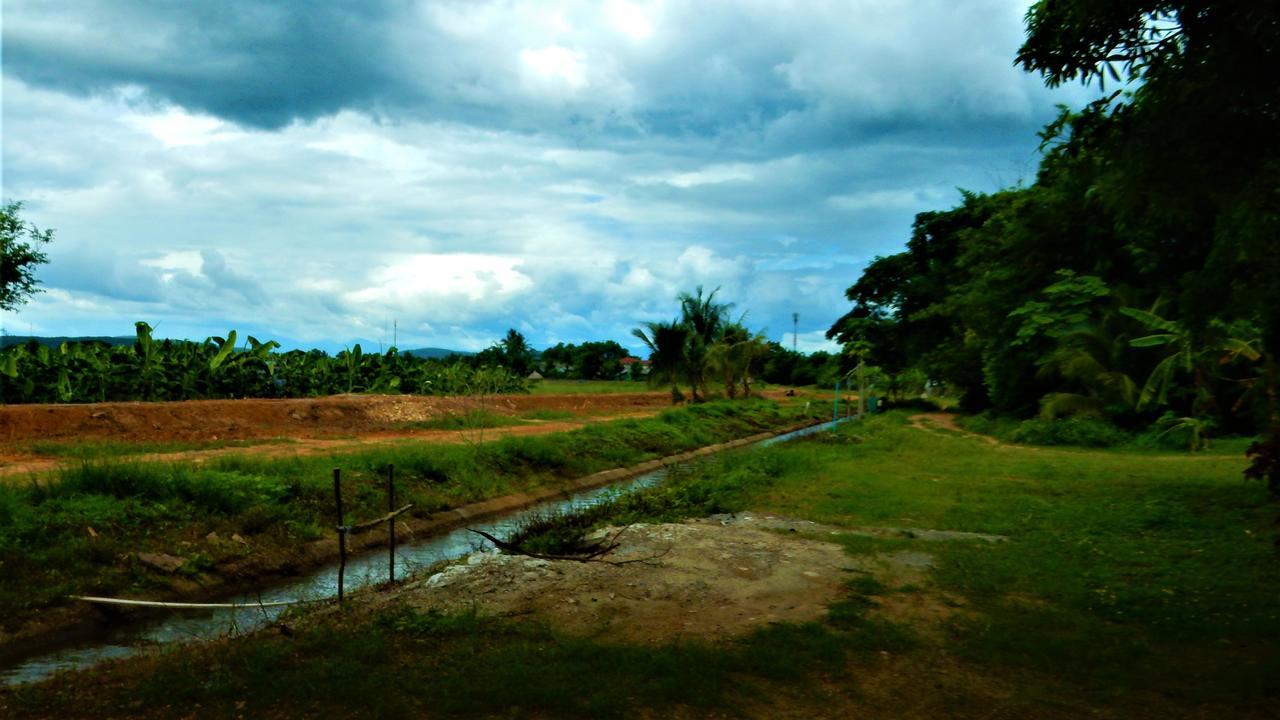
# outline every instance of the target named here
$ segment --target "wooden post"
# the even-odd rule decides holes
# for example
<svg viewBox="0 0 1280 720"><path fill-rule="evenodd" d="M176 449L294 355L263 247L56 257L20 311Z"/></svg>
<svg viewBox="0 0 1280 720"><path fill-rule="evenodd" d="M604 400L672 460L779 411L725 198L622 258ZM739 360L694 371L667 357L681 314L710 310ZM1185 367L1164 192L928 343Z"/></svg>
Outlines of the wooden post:
<svg viewBox="0 0 1280 720"><path fill-rule="evenodd" d="M339 604L343 603L344 595L344 579L346 559L346 530L344 526L344 516L341 489L341 477L339 468L333 468L333 482L337 516L337 525L339 556L338 580L337 587Z"/></svg>
<svg viewBox="0 0 1280 720"><path fill-rule="evenodd" d="M389 521L390 525L389 530L389 582L394 584L395 580L396 529L396 518L392 517ZM394 465L389 463L387 472L388 512L394 512L396 508L396 496L394 478Z"/></svg>
<svg viewBox="0 0 1280 720"><path fill-rule="evenodd" d="M835 423L838 419L840 383L840 378L837 377L835 383L835 390L833 402L833 419L832 432L836 431Z"/></svg>

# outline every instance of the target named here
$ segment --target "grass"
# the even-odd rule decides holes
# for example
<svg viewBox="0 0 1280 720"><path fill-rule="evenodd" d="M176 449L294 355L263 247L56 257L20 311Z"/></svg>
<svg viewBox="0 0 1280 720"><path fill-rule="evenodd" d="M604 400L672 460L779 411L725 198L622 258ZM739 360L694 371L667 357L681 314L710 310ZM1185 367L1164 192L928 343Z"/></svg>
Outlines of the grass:
<svg viewBox="0 0 1280 720"><path fill-rule="evenodd" d="M179 651L140 661L148 665L140 678L136 664L117 676L108 668L90 686L53 684L0 693L0 708L14 718L64 712L103 714L147 712L156 716L194 712L195 717L288 716L397 717L401 716L618 718L634 716L634 708L685 709L695 712L738 712L775 694L794 693L854 656L910 646L910 636L883 630L883 624L865 617L866 603L853 600L831 622L770 626L728 645L673 641L650 648L607 642L557 632L539 623L489 618L466 612L451 614L394 607L368 615L348 614L297 630L291 638L269 635Z"/></svg>
<svg viewBox="0 0 1280 720"><path fill-rule="evenodd" d="M520 414L521 418L529 420L550 421L574 419L575 415L570 411L547 409L539 409L530 411Z"/></svg>
<svg viewBox="0 0 1280 720"><path fill-rule="evenodd" d="M1277 508L1265 501L1265 488L1242 480L1243 456L1220 449L1214 454L1156 453L1148 449L1105 450L992 447L954 433L928 433L906 427L906 413L896 413L809 440L726 457L664 487L639 493L550 528L530 528L515 540L541 547L573 544L576 534L604 523L664 520L751 508L841 526L915 527L1008 535L1013 540L995 546L973 542L931 543L925 548L938 559L933 590L964 598L976 617L953 623L946 651L996 677L1032 672L1043 689L1065 682L1072 693L1102 707L1119 698L1155 693L1182 705L1220 704L1245 711L1278 701L1274 672L1280 663L1280 560L1275 549ZM840 539L850 553L860 555L923 547L909 538L878 539L849 535Z"/></svg>
<svg viewBox="0 0 1280 720"><path fill-rule="evenodd" d="M169 581L131 559L133 553L149 551L192 557L201 553L211 564L239 558L246 550L244 544L205 541L210 532L225 538L239 532L261 553L279 552L320 537L333 520L331 468L343 468L344 501L350 518L375 517L385 511L383 472L388 464L395 464L400 496L421 515L505 494L556 484L600 470L632 464L796 422L798 409L759 400L750 402L712 403L667 411L654 418L596 423L578 430L532 437L509 437L486 443L451 445L402 443L334 456L260 457L218 456L201 465L116 459L86 461L65 469L52 481L0 486L0 616L6 628L70 594L164 590Z"/></svg>
<svg viewBox="0 0 1280 720"><path fill-rule="evenodd" d="M297 441L289 438L265 438L261 439L147 442L129 442L109 440L75 441L35 441L25 447L26 451L36 455L69 459L90 460L148 454L159 454L231 448L240 448L274 444L289 444Z"/></svg>
<svg viewBox="0 0 1280 720"><path fill-rule="evenodd" d="M1112 448L1160 453L1175 451L1188 452L1189 442L1185 431L1165 431L1157 427L1141 433L1125 431L1103 419L1083 416L1052 419L1035 418L1026 420L984 413L980 415L959 417L958 422L965 429L997 438L1006 442L1048 446ZM1207 447L1195 452L1224 455L1242 455L1253 440L1249 436L1209 437Z"/></svg>
<svg viewBox="0 0 1280 720"><path fill-rule="evenodd" d="M398 427L428 430L473 430L515 426L524 424L520 418L484 410L476 410L460 413L450 413L427 420L402 423Z"/></svg>
<svg viewBox="0 0 1280 720"><path fill-rule="evenodd" d="M589 717L770 714L770 703L785 702L790 717L839 713L821 703L834 686L844 699L895 717L908 708L933 708L932 716L1007 717L1267 717L1280 701L1274 675L1280 664L1280 561L1273 546L1277 508L1265 501L1265 487L1242 480L1243 457L1125 449L1027 448L989 445L955 433L921 431L907 426L908 413L892 413L802 441L723 456L677 477L667 486L631 497L572 523L585 527L616 520L667 520L691 515L754 509L836 525L942 529L1006 535L1008 543L928 542L906 536L884 539L848 534L835 537L855 557L906 549L933 554L937 566L924 583L896 588L859 575L824 623L772 626L742 640L715 645L681 643L642 648L559 634L536 623L392 610L364 619L316 622L292 640L269 635L146 661L152 665L104 671L94 686L69 681L0 695L0 707L39 715L142 707L156 715L197 704L210 716L228 715L243 701L246 713L266 715L401 715ZM921 593L953 598L967 610L926 636L867 612L876 601L900 593ZM887 675L901 682L879 697L864 678ZM706 406L690 431L729 409ZM1011 690L986 693L983 685L999 682Z"/></svg>
<svg viewBox="0 0 1280 720"><path fill-rule="evenodd" d="M650 387L646 382L638 381L580 380L553 379L542 379L531 384L531 394L537 395L552 394L603 394L655 392L654 388ZM655 391L665 391L665 388L659 388Z"/></svg>

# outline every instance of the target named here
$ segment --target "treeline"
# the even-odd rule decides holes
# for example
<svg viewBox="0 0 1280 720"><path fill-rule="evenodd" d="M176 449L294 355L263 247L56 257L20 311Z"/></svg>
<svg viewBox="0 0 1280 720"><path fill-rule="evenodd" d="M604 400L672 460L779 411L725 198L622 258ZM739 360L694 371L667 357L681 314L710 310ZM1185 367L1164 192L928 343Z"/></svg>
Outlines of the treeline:
<svg viewBox="0 0 1280 720"><path fill-rule="evenodd" d="M527 391L527 380L502 367L474 365L452 359L425 359L398 353L394 348L384 353L363 353L359 345L332 356L319 350L278 352L279 344L273 341L261 342L252 337L238 347L236 331L201 342L153 339L151 326L139 321L133 346L113 346L103 342L68 342L52 348L34 341L0 351L0 403L47 403L228 398L267 398L312 397L354 392L432 394L510 393Z"/></svg>
<svg viewBox="0 0 1280 720"><path fill-rule="evenodd" d="M788 350L779 343L768 341L762 333L750 330L745 324L745 314L734 320L730 314L734 304L717 301L718 289L706 294L700 285L694 293L681 293L677 298L680 315L671 321L648 322L632 332L649 350L650 370L648 377L651 384L670 386L674 402L686 399L682 387L689 389L689 398L696 402L708 399L714 386L720 388L726 398L749 397L755 381L788 385L833 385L842 372L841 356L818 352L807 355Z"/></svg>
<svg viewBox="0 0 1280 720"><path fill-rule="evenodd" d="M732 305L715 302L714 293L704 300L692 295L703 311L718 317L700 324L709 331L670 334L666 328L693 328L682 303L681 316L656 332L666 342L682 341L678 354L682 365L693 366L706 352L694 343L727 347L746 341L751 341L736 350L716 350L708 359L715 367L704 364L703 374L726 375L726 361L741 362L738 358L746 356L751 377L772 384L803 386L815 385L831 387L839 376L851 368L843 368L841 355L821 351L808 354L793 351L774 341L766 341L729 317L728 312ZM452 356L450 360L475 366L504 367L523 377L535 371L547 379L612 380L646 381L651 373L635 364L624 364L624 359L632 357L627 349L613 340L559 343L540 352L532 349L519 331L511 328L502 340L472 356ZM676 372L677 384L689 382L690 371L686 369ZM654 332L650 324L640 331L647 337ZM659 353L659 366L665 362L666 353ZM735 393L740 391L741 381L735 379ZM710 341L702 340L709 333ZM652 354L655 347L647 345ZM730 376L739 370L730 370Z"/></svg>
<svg viewBox="0 0 1280 720"><path fill-rule="evenodd" d="M1097 3L1072 1L1035 4L1028 15L1028 36L1017 60L1052 85L1076 79L1130 81L1131 91L1113 93L1077 112L1066 109L1041 133L1043 156L1034 184L991 194L965 193L956 208L918 214L906 251L873 261L846 294L855 306L828 333L893 375L914 370L957 389L965 409L1050 418L1084 414L1132 429L1184 427L1201 432L1252 433L1271 428L1270 448L1254 447L1255 473L1275 475L1276 361L1280 345L1280 148L1280 84L1258 71L1280 46L1280 7L1270 3L1237 8L1225 3L1133 3L1122 12L1087 12Z"/></svg>
<svg viewBox="0 0 1280 720"><path fill-rule="evenodd" d="M535 371L546 378L588 380L644 379L637 374L632 375L622 362L630 353L619 344L611 340L601 341L589 341L578 344L559 343L540 352L532 349L519 331L511 328L502 340L468 359L471 364L507 367L515 374L526 376Z"/></svg>

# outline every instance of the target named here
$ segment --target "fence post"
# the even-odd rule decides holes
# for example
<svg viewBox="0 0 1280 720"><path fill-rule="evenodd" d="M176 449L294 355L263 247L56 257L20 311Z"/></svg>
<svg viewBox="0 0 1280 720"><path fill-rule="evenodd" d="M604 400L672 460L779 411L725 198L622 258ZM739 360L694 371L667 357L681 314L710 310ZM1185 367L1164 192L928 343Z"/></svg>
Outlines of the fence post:
<svg viewBox="0 0 1280 720"><path fill-rule="evenodd" d="M341 472L339 468L333 468L333 482L337 516L337 525L339 556L339 564L337 590L339 603L343 603L344 595L344 579L346 559L346 529L344 525L344 516L341 489Z"/></svg>
<svg viewBox="0 0 1280 720"><path fill-rule="evenodd" d="M835 424L839 418L838 414L840 395L840 378L837 378L835 382L835 389L833 403L833 409L832 432L836 431Z"/></svg>
<svg viewBox="0 0 1280 720"><path fill-rule="evenodd" d="M389 521L389 582L394 584L395 580L396 529L396 518L392 517ZM394 479L394 465L389 463L387 472L388 512L393 514L396 509L396 495Z"/></svg>

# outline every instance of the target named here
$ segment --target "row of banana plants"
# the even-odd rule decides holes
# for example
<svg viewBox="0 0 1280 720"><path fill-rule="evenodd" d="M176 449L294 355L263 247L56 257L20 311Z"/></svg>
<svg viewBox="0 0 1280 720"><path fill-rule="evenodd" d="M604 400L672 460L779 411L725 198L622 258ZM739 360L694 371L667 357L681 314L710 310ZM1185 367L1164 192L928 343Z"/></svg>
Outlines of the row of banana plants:
<svg viewBox="0 0 1280 720"><path fill-rule="evenodd" d="M394 349L381 354L364 353L358 344L333 356L319 350L278 352L280 344L251 337L238 347L236 331L200 342L154 339L152 326L142 321L136 324L136 340L132 346L113 346L99 342L62 343L57 349L33 342L0 351L0 403L60 403L140 400L185 400L189 399L313 397L343 393L474 394L527 392L527 381L501 367L479 367L400 354Z"/></svg>

